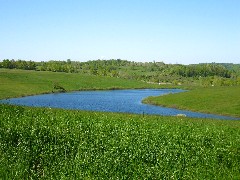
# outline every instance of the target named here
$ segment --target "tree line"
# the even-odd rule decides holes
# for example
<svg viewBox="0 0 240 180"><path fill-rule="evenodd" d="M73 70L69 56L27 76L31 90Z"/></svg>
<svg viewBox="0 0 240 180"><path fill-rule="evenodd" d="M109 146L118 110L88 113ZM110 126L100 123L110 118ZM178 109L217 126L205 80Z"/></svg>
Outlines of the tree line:
<svg viewBox="0 0 240 180"><path fill-rule="evenodd" d="M221 63L223 64L215 63L207 63L186 65L176 64L166 64L162 62L136 62L118 59L102 60L91 60L86 62L72 61L68 58L66 61L62 61L54 60L38 62L22 60L14 60L4 59L0 64L0 68L19 69L29 70L44 71L60 72L73 73L81 73L102 76L116 77L129 79L133 79L157 83L163 82L167 83L180 84L192 81L197 81L203 84L217 84L224 85L237 83L239 79L240 75L240 64Z"/></svg>

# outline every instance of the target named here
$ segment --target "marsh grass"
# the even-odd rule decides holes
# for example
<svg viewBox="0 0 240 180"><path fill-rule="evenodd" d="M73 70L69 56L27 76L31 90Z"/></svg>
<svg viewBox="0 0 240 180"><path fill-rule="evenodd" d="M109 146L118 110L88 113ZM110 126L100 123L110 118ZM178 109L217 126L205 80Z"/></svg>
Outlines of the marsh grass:
<svg viewBox="0 0 240 180"><path fill-rule="evenodd" d="M239 121L229 121L205 120L193 119L182 117L143 116L139 115L93 112L73 111L38 108L30 108L6 105L0 105L0 179L119 179L240 179L240 125Z"/></svg>

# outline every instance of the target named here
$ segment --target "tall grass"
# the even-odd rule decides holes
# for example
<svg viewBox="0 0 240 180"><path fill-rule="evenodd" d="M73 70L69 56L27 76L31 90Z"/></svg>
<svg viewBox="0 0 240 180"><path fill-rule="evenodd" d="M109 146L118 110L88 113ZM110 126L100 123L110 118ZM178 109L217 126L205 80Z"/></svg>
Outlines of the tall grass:
<svg viewBox="0 0 240 180"><path fill-rule="evenodd" d="M103 113L91 112L58 110L52 109L32 108L4 105L0 105L0 179L240 179L240 125L239 121L195 120L197 119L171 117L151 116L145 116L125 114Z"/></svg>

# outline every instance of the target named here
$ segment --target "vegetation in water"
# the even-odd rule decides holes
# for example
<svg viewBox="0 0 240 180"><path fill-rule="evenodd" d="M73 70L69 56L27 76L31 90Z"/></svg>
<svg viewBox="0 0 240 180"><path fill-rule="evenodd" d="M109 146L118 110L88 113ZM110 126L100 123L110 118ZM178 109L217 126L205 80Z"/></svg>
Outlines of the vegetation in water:
<svg viewBox="0 0 240 180"><path fill-rule="evenodd" d="M0 179L240 179L240 125L239 121L232 121L202 120L183 117L174 117L146 116L125 114L72 111L49 109L20 107L16 106L0 105Z"/></svg>

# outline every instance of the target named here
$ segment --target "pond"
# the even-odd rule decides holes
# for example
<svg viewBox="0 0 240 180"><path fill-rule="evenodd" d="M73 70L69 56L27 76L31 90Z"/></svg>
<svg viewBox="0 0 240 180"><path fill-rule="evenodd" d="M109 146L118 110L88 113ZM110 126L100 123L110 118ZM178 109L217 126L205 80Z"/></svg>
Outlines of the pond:
<svg viewBox="0 0 240 180"><path fill-rule="evenodd" d="M143 114L161 115L168 116L175 116L181 114L183 114L189 117L205 118L228 119L240 119L237 118L208 114L194 112L176 109L144 104L140 101L149 96L157 96L171 93L175 93L184 92L184 90L176 89L142 89L140 90L117 90L95 91L83 91L64 93L47 94L8 99L0 101L0 102L5 103L20 105L39 107L43 107L60 108L67 109L88 110L93 111L116 112Z"/></svg>

